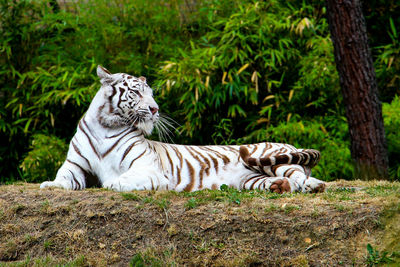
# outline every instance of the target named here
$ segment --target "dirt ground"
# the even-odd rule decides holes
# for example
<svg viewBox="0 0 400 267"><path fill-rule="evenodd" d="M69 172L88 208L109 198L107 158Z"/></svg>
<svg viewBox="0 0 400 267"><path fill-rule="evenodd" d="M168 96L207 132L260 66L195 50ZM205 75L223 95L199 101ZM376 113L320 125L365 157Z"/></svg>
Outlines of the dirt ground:
<svg viewBox="0 0 400 267"><path fill-rule="evenodd" d="M59 189L39 189L39 184L0 185L0 266L52 266L62 264L70 266L274 266L363 266L374 263L384 262L385 255L395 264L400 263L396 253L400 252L400 183L381 182L339 181L328 184L326 192L318 194L287 194L281 195L256 191L244 192L228 189L224 191L207 190L193 193L155 192L150 191L121 193L99 189L89 189L82 191L67 191ZM367 244L371 244L376 254L367 251Z"/></svg>

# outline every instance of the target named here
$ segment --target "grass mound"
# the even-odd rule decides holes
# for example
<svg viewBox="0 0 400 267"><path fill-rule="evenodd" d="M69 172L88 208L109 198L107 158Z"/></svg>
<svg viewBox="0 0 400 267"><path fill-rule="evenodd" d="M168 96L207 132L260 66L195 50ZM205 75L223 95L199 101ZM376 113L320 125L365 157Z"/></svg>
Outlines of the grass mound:
<svg viewBox="0 0 400 267"><path fill-rule="evenodd" d="M82 191L68 191L57 189L40 190L38 184L21 184L0 186L0 266L107 266L111 265L152 266L178 266L182 265L225 266L269 265L298 266L371 265L385 263L400 263L400 230L398 222L400 218L400 184L387 182L351 182L339 181L328 184L327 192L319 194L287 194L281 195L257 191L241 192L228 188L218 191L207 190L189 193L143 191L139 192L120 193L99 189L90 189Z"/></svg>

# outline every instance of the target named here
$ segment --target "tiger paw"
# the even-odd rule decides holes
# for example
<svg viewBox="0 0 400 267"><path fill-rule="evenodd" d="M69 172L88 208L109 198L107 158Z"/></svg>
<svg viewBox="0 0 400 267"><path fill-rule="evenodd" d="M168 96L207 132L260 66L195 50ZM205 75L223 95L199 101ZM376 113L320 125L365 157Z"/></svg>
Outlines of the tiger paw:
<svg viewBox="0 0 400 267"><path fill-rule="evenodd" d="M72 189L72 184L68 183L67 181L63 182L57 181L45 181L47 182L43 182L40 186L40 189L48 188L49 187L55 187L59 188L68 189L68 190Z"/></svg>
<svg viewBox="0 0 400 267"><path fill-rule="evenodd" d="M152 181L153 180L144 176L137 178L136 179L128 176L123 176L116 179L106 181L103 183L103 187L112 190L122 192L130 191L135 190L153 190L158 189L157 183Z"/></svg>
<svg viewBox="0 0 400 267"><path fill-rule="evenodd" d="M315 193L321 193L325 191L326 184L322 181L312 177L309 177L304 183L302 187L302 192Z"/></svg>
<svg viewBox="0 0 400 267"><path fill-rule="evenodd" d="M269 188L271 192L277 193L280 194L287 192L289 193L292 192L292 188L288 179L284 178L282 179L278 179L273 182Z"/></svg>
<svg viewBox="0 0 400 267"><path fill-rule="evenodd" d="M140 189L138 186L134 186L133 184L125 182L126 181L121 181L121 179L117 179L115 180L107 181L103 183L103 187L111 190L120 192L136 190L143 190L147 188L143 188L143 185Z"/></svg>

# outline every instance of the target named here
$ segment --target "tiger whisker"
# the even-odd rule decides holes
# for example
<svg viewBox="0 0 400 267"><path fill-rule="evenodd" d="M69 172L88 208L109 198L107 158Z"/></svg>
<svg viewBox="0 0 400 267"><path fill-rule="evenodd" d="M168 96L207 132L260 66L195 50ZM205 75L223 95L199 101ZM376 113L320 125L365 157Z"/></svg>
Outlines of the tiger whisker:
<svg viewBox="0 0 400 267"><path fill-rule="evenodd" d="M166 120L165 117L162 117L160 116L159 120L156 122L155 127L158 133L161 142L162 141L169 141L173 143L173 140L171 135L173 135L173 133L170 128L174 131L177 129L172 125L172 123Z"/></svg>

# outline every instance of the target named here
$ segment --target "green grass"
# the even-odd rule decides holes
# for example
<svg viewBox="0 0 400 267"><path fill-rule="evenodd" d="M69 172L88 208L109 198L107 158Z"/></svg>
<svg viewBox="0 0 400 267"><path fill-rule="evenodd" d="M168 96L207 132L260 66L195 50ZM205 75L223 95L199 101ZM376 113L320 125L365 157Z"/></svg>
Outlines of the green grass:
<svg viewBox="0 0 400 267"><path fill-rule="evenodd" d="M134 193L121 193L122 198L125 200L127 200L138 201L142 199L140 196Z"/></svg>
<svg viewBox="0 0 400 267"><path fill-rule="evenodd" d="M171 247L172 248L167 248L163 250L159 250L159 251L151 248L141 251L137 253L132 257L130 261L129 266L133 267L152 266L156 267L169 266L177 266L177 265L174 258L175 254L175 249Z"/></svg>
<svg viewBox="0 0 400 267"><path fill-rule="evenodd" d="M394 194L400 195L400 186L396 184L392 184L394 185L378 185L366 188L364 191L370 196L372 197L381 196L386 196Z"/></svg>
<svg viewBox="0 0 400 267"><path fill-rule="evenodd" d="M192 197L193 198L188 199L184 206L185 206L185 207L187 210L196 208L199 204L199 202L196 198Z"/></svg>
<svg viewBox="0 0 400 267"><path fill-rule="evenodd" d="M190 192L163 191L159 192L153 191L146 192L146 195L139 192L120 193L122 199L128 201L138 201L141 205L150 204L155 205L161 209L168 208L168 202L175 198L183 198L187 200L184 206L186 210L194 209L202 205L212 202L220 202L229 203L239 207L245 201L250 201L257 198L265 200L284 199L294 198L300 195L305 198L319 198L335 203L334 207L339 211L343 211L347 210L346 205L339 203L359 200L368 197L383 197L391 195L400 195L400 186L396 184L391 185L374 185L357 188L351 186L334 188L327 189L325 193L319 194L288 193L280 194L259 190L240 190L224 185L221 186L220 190L211 190L207 189L198 191ZM289 205L282 211L290 212L300 207L294 208ZM274 210L272 206L265 209Z"/></svg>
<svg viewBox="0 0 400 267"><path fill-rule="evenodd" d="M22 261L16 262L4 263L0 262L0 267L29 267L27 266L34 267L48 267L52 266L63 267L80 267L89 266L89 265L86 259L83 255L79 256L74 259L70 261L61 261L50 256L37 258L33 259L29 255Z"/></svg>
<svg viewBox="0 0 400 267"><path fill-rule="evenodd" d="M395 258L399 258L400 254L395 252L391 253L390 253L386 251L380 251L375 248L370 244L368 244L367 247L366 265L369 266L381 266L384 264L388 264L395 263Z"/></svg>

